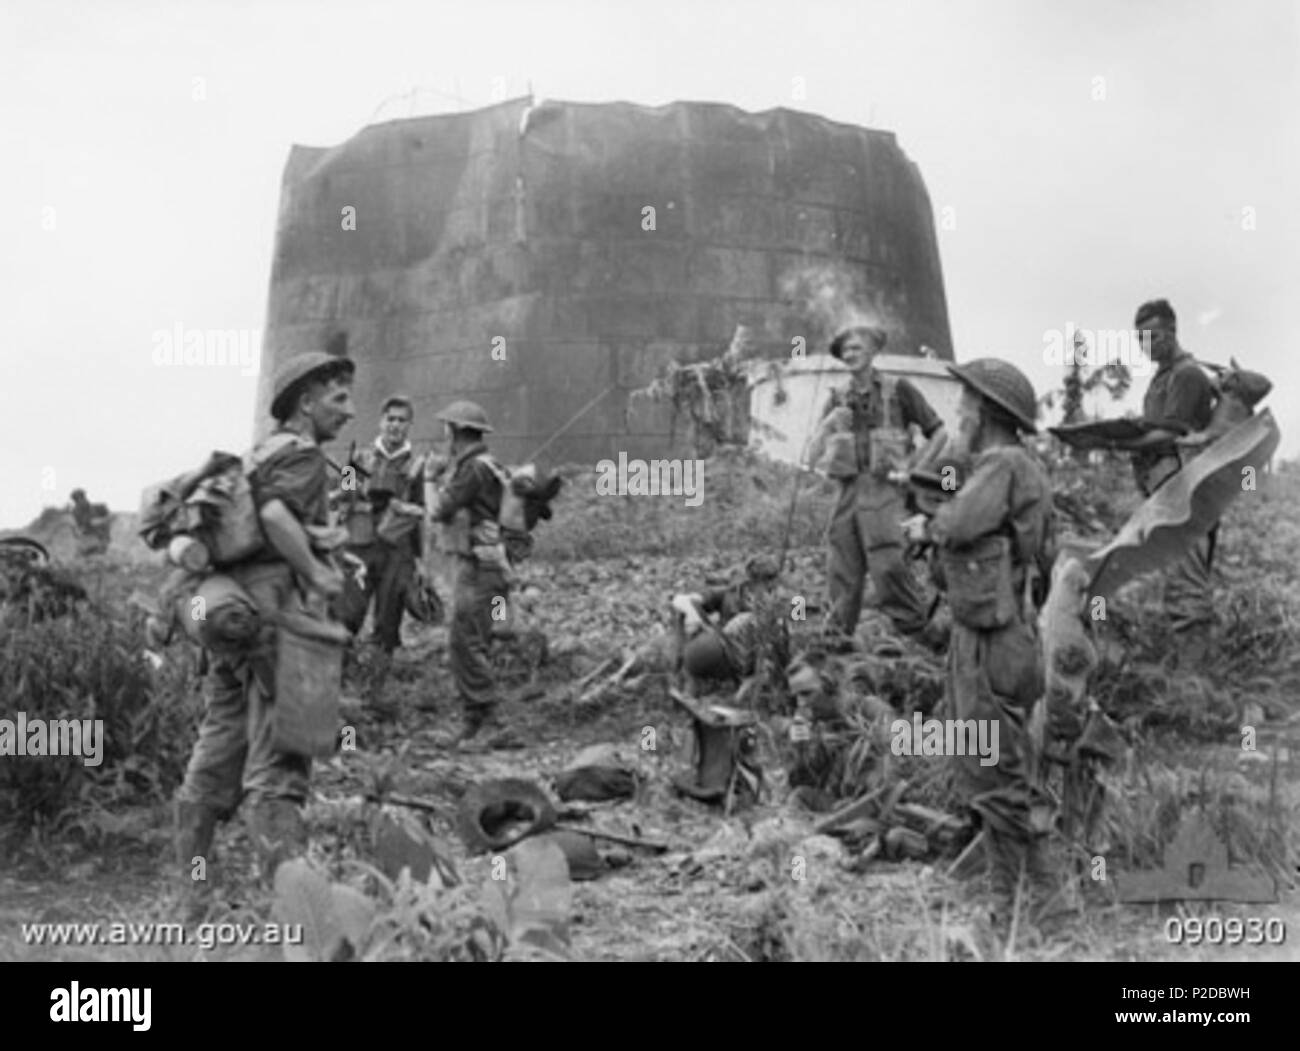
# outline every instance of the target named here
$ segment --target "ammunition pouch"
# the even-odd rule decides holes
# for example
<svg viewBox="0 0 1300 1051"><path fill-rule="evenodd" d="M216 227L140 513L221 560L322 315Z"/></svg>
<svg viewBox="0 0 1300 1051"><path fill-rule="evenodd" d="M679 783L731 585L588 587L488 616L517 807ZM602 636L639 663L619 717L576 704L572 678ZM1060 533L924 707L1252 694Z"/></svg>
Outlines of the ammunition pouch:
<svg viewBox="0 0 1300 1051"><path fill-rule="evenodd" d="M878 480L886 480L890 472L907 470L911 452L911 437L904 431L893 428L882 427L871 430L868 441L869 455L868 470Z"/></svg>
<svg viewBox="0 0 1300 1051"><path fill-rule="evenodd" d="M347 511L344 523L348 532L349 544L358 547L370 544L375 538L376 533L374 522L373 513L367 505L359 503L354 505Z"/></svg>
<svg viewBox="0 0 1300 1051"><path fill-rule="evenodd" d="M855 436L850 432L841 432L827 436L825 450L818 466L828 477L839 480L850 480L859 474Z"/></svg>
<svg viewBox="0 0 1300 1051"><path fill-rule="evenodd" d="M385 509L375 530L375 535L381 540L393 546L398 546L407 541L418 528L419 519L413 515L397 513L391 505Z"/></svg>
<svg viewBox="0 0 1300 1051"><path fill-rule="evenodd" d="M946 581L953 620L967 628L986 631L1007 627L1016 620L1020 611L1020 600L1013 583L1010 540L1003 536L992 536L980 540L962 551L942 551L940 558L943 576Z"/></svg>
<svg viewBox="0 0 1300 1051"><path fill-rule="evenodd" d="M439 528L439 548L445 555L468 555L472 554L468 510L463 509L456 512L450 522L442 523Z"/></svg>

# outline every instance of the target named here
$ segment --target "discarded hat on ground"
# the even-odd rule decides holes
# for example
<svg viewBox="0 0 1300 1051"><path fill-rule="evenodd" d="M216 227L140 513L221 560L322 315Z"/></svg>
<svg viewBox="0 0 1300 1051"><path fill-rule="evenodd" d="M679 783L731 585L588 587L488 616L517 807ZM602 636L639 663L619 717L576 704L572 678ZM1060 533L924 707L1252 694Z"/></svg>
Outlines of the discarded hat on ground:
<svg viewBox="0 0 1300 1051"><path fill-rule="evenodd" d="M413 576L408 584L405 595L405 608L408 614L423 624L430 625L441 624L445 617L445 607L438 593L431 583Z"/></svg>
<svg viewBox="0 0 1300 1051"><path fill-rule="evenodd" d="M597 744L581 751L555 779L556 794L563 801L577 800L595 802L630 798L636 794L636 775L614 744Z"/></svg>
<svg viewBox="0 0 1300 1051"><path fill-rule="evenodd" d="M457 829L463 841L472 854L503 850L525 838L546 830L555 824L557 817L553 806L543 791L534 783L521 779L502 779L479 782L470 787L461 802L457 818Z"/></svg>
<svg viewBox="0 0 1300 1051"><path fill-rule="evenodd" d="M0 555L19 556L24 560L35 565L47 565L50 560L49 550L37 540L21 536L0 538Z"/></svg>

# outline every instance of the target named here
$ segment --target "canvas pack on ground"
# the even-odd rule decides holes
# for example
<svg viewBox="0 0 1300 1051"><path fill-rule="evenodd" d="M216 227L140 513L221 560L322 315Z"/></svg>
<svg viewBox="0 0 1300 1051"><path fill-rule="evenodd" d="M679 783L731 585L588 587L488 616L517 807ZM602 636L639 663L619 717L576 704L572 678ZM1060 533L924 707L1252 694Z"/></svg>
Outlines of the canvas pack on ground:
<svg viewBox="0 0 1300 1051"><path fill-rule="evenodd" d="M757 760L757 716L751 711L715 705L707 706L672 690L670 696L692 716L694 733L694 769L689 776L677 776L672 781L676 791L702 802L722 803L727 814L735 805L756 801L761 790L763 775Z"/></svg>
<svg viewBox="0 0 1300 1051"><path fill-rule="evenodd" d="M1019 600L1012 582L1011 543L1007 537L998 535L982 538L969 547L957 552L943 550L940 555L943 576L946 580L950 607L954 621L967 627L978 630L992 630L1005 627L1015 621Z"/></svg>

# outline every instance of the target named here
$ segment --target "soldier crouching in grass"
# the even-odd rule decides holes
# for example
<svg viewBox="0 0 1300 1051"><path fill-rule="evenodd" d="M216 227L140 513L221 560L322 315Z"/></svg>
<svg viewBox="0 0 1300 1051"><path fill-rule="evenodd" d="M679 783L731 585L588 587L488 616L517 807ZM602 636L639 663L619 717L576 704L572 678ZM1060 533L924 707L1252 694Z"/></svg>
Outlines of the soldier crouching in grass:
<svg viewBox="0 0 1300 1051"><path fill-rule="evenodd" d="M510 570L498 520L505 489L483 437L493 430L483 409L471 401L456 401L436 417L445 423L451 440L450 458L427 457L425 471L425 506L431 520L443 524L443 550L454 558L452 608L448 640L450 663L464 714L463 728L455 743L466 746L485 729L493 732L487 739L489 748L519 748L521 741L499 721L497 680L490 658L493 618L503 616L510 589Z"/></svg>
<svg viewBox="0 0 1300 1051"><path fill-rule="evenodd" d="M227 572L232 581L246 592L262 616L264 628L249 648L216 656L208 672L203 720L176 802L176 839L191 913L198 911L207 882L193 879L191 863L209 854L217 822L231 818L245 795L250 798L249 827L268 882L280 863L306 850L306 831L300 809L308 794L311 758L274 748L277 631L269 622L278 613L300 608L300 596L314 594L330 601L343 591L340 570L315 555L309 530L329 526L327 460L319 444L334 438L354 415L350 392L354 366L350 359L316 351L294 357L283 364L274 377L271 412L279 428L252 451L251 490L267 546Z"/></svg>
<svg viewBox="0 0 1300 1051"><path fill-rule="evenodd" d="M713 682L741 680L749 681L760 671L759 662L765 659L773 668L784 669L789 657L788 609L775 593L780 574L777 559L760 554L746 561L742 575L723 588L674 596L677 662L693 681Z"/></svg>
<svg viewBox="0 0 1300 1051"><path fill-rule="evenodd" d="M1010 902L1023 871L1043 891L1049 876L1042 854L1044 798L1035 786L1027 726L1031 709L1043 694L1044 678L1034 609L1042 601L1052 557L1052 501L1049 478L1020 442L1019 432L1035 433L1036 398L1031 384L1021 371L1002 360L987 358L948 368L964 384L958 414L957 452L973 457L972 472L953 499L938 511L930 526L954 619L948 659L947 701L950 717L962 720L997 720L1001 744L998 762L986 767L977 754L954 758L958 782L982 825L995 893L1002 908Z"/></svg>

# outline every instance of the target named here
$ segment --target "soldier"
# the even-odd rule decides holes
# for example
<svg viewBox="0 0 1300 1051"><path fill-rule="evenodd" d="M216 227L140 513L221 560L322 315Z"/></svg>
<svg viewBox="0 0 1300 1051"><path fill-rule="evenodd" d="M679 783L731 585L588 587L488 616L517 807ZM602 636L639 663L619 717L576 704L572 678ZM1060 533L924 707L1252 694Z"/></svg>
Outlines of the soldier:
<svg viewBox="0 0 1300 1051"><path fill-rule="evenodd" d="M947 702L952 718L997 721L1000 755L994 766L983 766L979 755L954 758L958 779L982 825L995 891L1004 899L1013 892L1022 867L1039 880L1045 876L1040 853L1041 814L1042 797L1035 786L1026 730L1030 710L1043 693L1043 675L1034 604L1041 600L1052 558L1052 502L1049 478L1020 442L1018 432L1035 433L1036 398L1031 384L1021 371L1004 361L987 358L948 368L963 384L955 452L973 456L972 473L951 501L938 510L930 526L954 617L948 659Z"/></svg>
<svg viewBox="0 0 1300 1051"><path fill-rule="evenodd" d="M83 539L81 549L84 554L102 553L108 549L110 538L110 514L106 505L101 503L90 503L84 489L78 488L70 493L72 517L77 530Z"/></svg>
<svg viewBox="0 0 1300 1051"><path fill-rule="evenodd" d="M775 593L780 571L775 558L758 554L745 562L743 575L724 588L675 596L672 605L677 614L677 649L683 667L693 678L709 680L747 678L757 671L760 656L775 661L778 668L784 668L788 660L788 607L781 604ZM706 617L716 614L717 626L707 623ZM761 652L770 641L773 653Z"/></svg>
<svg viewBox="0 0 1300 1051"><path fill-rule="evenodd" d="M1157 369L1144 396L1143 417L1156 428L1124 447L1133 454L1133 465L1139 490L1147 497L1182 465L1176 438L1208 428L1213 412L1213 384L1193 358L1177 341L1175 312L1166 300L1158 299L1142 304L1136 312L1134 324ZM1164 600L1167 620L1174 634L1179 663L1199 665L1210 652L1213 617L1210 565L1218 530L1217 524L1171 567L1165 583Z"/></svg>
<svg viewBox="0 0 1300 1051"><path fill-rule="evenodd" d="M407 436L414 416L410 400L395 394L382 403L380 432L371 446L359 451L352 460L362 477L347 521L353 541L349 550L365 565L366 605L374 604L373 640L380 652L377 673L372 683L377 697L390 656L400 644L400 629L409 586L417 571L421 548L420 526L423 513L423 458L415 455Z"/></svg>
<svg viewBox="0 0 1300 1051"><path fill-rule="evenodd" d="M204 717L176 802L177 847L187 888L201 890L192 877L191 866L195 857L208 857L216 823L231 818L246 793L250 797L249 825L266 880L272 878L278 863L305 850L306 833L300 809L308 793L311 759L272 748L275 669L275 628L267 627L252 650L215 657L209 669ZM251 479L255 503L268 546L228 573L266 616L294 607L301 592L334 599L342 590L342 576L337 568L314 555L308 528L328 526L328 462L318 444L335 437L354 415L350 389L355 365L347 358L315 351L289 359L274 374L271 413L279 425L275 433L253 450Z"/></svg>
<svg viewBox="0 0 1300 1051"><path fill-rule="evenodd" d="M504 489L499 467L490 457L483 436L493 430L482 407L470 401L457 401L436 417L446 424L451 443L450 457L428 457L425 462L426 512L430 519L444 525L443 548L454 560L452 571L452 611L448 641L451 668L464 712L464 725L455 743L465 745L486 728L495 731L488 744L493 748L517 747L519 741L499 722L496 682L490 658L493 619L503 619L510 586L510 570L498 520Z"/></svg>
<svg viewBox="0 0 1300 1051"><path fill-rule="evenodd" d="M907 428L916 424L930 443L920 460L925 461L946 442L946 432L939 417L913 384L904 377L890 383L875 372L872 362L885 345L885 333L877 328L854 328L841 332L830 345L830 354L848 365L853 374L849 390L833 394L823 417L841 416L851 431L850 464L841 474L841 491L828 526L828 580L831 628L851 637L860 617L866 572L871 574L877 604L901 634L917 636L927 628L928 612L924 596L904 556L905 542L900 523L905 516L905 494L887 478L889 473L905 466L909 444Z"/></svg>

